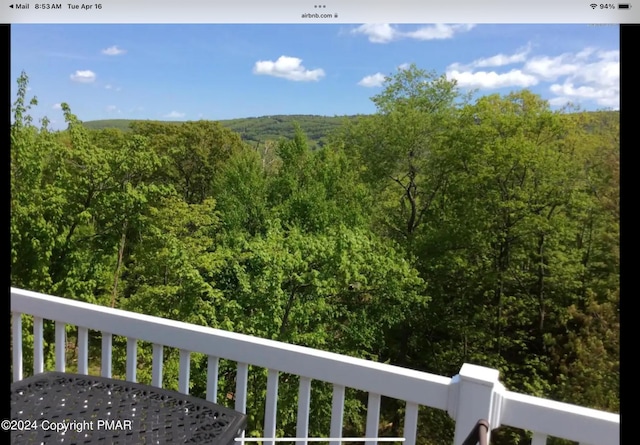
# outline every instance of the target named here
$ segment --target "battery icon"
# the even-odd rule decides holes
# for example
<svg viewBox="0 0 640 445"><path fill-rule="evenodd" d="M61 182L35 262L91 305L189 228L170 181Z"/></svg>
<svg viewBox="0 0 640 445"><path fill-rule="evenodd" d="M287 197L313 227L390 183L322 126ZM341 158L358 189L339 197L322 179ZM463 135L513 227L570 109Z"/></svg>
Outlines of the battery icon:
<svg viewBox="0 0 640 445"><path fill-rule="evenodd" d="M618 4L618 9L628 9L630 8L630 4Z"/></svg>

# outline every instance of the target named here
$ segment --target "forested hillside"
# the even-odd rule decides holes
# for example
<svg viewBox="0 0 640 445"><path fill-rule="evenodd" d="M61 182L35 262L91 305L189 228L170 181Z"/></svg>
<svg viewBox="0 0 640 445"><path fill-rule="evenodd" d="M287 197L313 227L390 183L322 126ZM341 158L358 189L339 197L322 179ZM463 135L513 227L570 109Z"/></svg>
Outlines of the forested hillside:
<svg viewBox="0 0 640 445"><path fill-rule="evenodd" d="M327 116L301 115L276 115L226 120L220 120L219 123L239 134L243 140L256 146L273 141L278 141L283 138L293 138L296 124L302 129L312 148L321 147L326 141L326 137L342 125L345 121L354 120L358 116L337 116L333 117ZM96 130L105 129L117 129L130 132L132 124L136 121L123 119L115 119L113 120L105 120L87 121L83 123L87 128ZM182 122L166 121L156 121L165 124L182 124Z"/></svg>
<svg viewBox="0 0 640 445"><path fill-rule="evenodd" d="M299 127L290 138L255 145L220 123L204 121L175 124L147 121L135 122L129 131L86 128L63 103L68 130L56 132L31 120L26 74L20 78L11 131L11 265L13 286L85 301L370 359L449 376L456 374L464 362L498 368L508 389L605 410L619 412L619 121L617 113L553 112L542 98L525 91L467 99L444 77L412 66L388 79L382 92L372 98L378 112L348 120L331 132L322 148L311 151L306 133ZM424 409L419 416L419 444L451 444L452 424L445 413ZM279 391L279 434L295 437L297 379L283 375ZM252 368L249 388L250 434L259 434L263 424L266 371ZM332 388L313 384L310 435L328 435ZM344 436L363 436L366 418L366 395L347 391ZM381 411L382 435L400 435L404 406L384 398ZM193 357L191 394L203 395L206 387L206 357ZM220 395L234 393L234 366L220 362ZM177 388L177 352L168 353L163 385ZM139 380L150 381L151 347L140 347ZM505 430L491 437L494 444L525 443L520 433ZM116 369L124 370L124 354L114 355ZM53 340L53 328L49 326L45 338ZM32 336L25 322L25 338Z"/></svg>

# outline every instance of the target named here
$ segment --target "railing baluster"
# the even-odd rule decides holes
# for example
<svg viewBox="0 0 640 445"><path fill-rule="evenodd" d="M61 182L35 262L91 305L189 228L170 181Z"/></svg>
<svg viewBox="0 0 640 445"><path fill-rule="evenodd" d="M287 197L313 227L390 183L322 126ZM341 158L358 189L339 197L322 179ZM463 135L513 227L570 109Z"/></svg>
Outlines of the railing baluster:
<svg viewBox="0 0 640 445"><path fill-rule="evenodd" d="M137 358L137 339L131 338L127 338L127 347L126 370L126 380L132 382L136 382Z"/></svg>
<svg viewBox="0 0 640 445"><path fill-rule="evenodd" d="M184 394L189 394L190 367L190 352L185 350L180 350L179 369L179 391Z"/></svg>
<svg viewBox="0 0 640 445"><path fill-rule="evenodd" d="M55 345L56 367L56 371L61 372L65 372L66 366L66 327L63 322L55 321Z"/></svg>
<svg viewBox="0 0 640 445"><path fill-rule="evenodd" d="M534 432L532 439L531 445L546 445L547 441L547 435L540 433Z"/></svg>
<svg viewBox="0 0 640 445"><path fill-rule="evenodd" d="M297 418L296 437L308 437L309 431L310 396L311 386L311 378L300 376L299 381L299 388L298 405ZM298 441L296 445L306 445L308 441Z"/></svg>
<svg viewBox="0 0 640 445"><path fill-rule="evenodd" d="M276 432L278 388L279 372L276 370L270 369L268 370L267 385L267 389L265 405L264 436L266 438L274 438ZM275 441L265 441L263 445L274 445Z"/></svg>
<svg viewBox="0 0 640 445"><path fill-rule="evenodd" d="M13 380L16 381L22 380L23 376L23 364L22 341L22 314L14 312L12 316L12 334L13 364Z"/></svg>
<svg viewBox="0 0 640 445"><path fill-rule="evenodd" d="M379 430L379 417L381 397L379 394L369 393L368 400L367 416L366 427L366 437L371 438L377 438ZM367 441L366 444L369 445L377 445L377 442L371 441Z"/></svg>
<svg viewBox="0 0 640 445"><path fill-rule="evenodd" d="M333 384L332 407L330 433L330 437L338 438L342 438L344 409L345 387L341 385L337 385ZM341 445L341 443L337 441L332 441L329 445Z"/></svg>
<svg viewBox="0 0 640 445"><path fill-rule="evenodd" d="M110 333L102 332L101 349L101 374L103 377L112 378L112 334Z"/></svg>
<svg viewBox="0 0 640 445"><path fill-rule="evenodd" d="M78 373L81 374L88 375L88 328L79 326L78 329L78 337L77 341L78 355L78 364L77 362Z"/></svg>
<svg viewBox="0 0 640 445"><path fill-rule="evenodd" d="M219 365L219 361L218 357L208 356L207 367L207 384L206 399L211 402L216 403L217 401L218 383Z"/></svg>
<svg viewBox="0 0 640 445"><path fill-rule="evenodd" d="M33 320L34 349L34 375L39 374L44 372L44 360L43 337L43 327L44 325L42 317L34 317Z"/></svg>
<svg viewBox="0 0 640 445"><path fill-rule="evenodd" d="M405 445L415 445L416 441L419 405L411 402L406 402L405 418L404 423L403 431L403 435L405 439Z"/></svg>
<svg viewBox="0 0 640 445"><path fill-rule="evenodd" d="M152 363L152 385L162 389L163 383L163 346L155 343L152 346L153 354Z"/></svg>
<svg viewBox="0 0 640 445"><path fill-rule="evenodd" d="M235 400L235 410L240 412L246 414L247 389L248 383L248 364L244 363L237 363L236 387ZM244 437L246 432L242 431L239 437Z"/></svg>
<svg viewBox="0 0 640 445"><path fill-rule="evenodd" d="M235 396L235 410L240 412L246 414L247 387L248 381L248 364L244 363L237 363L236 391Z"/></svg>

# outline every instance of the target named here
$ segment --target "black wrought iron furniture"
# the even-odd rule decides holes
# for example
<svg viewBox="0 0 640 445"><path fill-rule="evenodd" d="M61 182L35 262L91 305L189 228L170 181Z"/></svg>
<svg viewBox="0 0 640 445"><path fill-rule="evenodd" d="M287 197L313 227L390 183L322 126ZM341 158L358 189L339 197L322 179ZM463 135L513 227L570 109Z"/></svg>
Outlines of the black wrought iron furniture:
<svg viewBox="0 0 640 445"><path fill-rule="evenodd" d="M195 397L146 385L108 378L67 373L51 372L36 375L13 383L11 389L11 444L18 444L162 444L196 444L231 445L246 426L246 416L241 413Z"/></svg>

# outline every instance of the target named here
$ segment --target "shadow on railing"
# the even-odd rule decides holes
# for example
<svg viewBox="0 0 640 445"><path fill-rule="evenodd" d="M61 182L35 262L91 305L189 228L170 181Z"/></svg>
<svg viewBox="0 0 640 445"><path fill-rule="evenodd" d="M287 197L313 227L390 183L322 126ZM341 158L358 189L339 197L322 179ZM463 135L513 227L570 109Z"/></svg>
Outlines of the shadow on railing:
<svg viewBox="0 0 640 445"><path fill-rule="evenodd" d="M488 445L488 434L490 427L489 422L485 420L479 420L473 428L470 433L465 440L462 445Z"/></svg>

